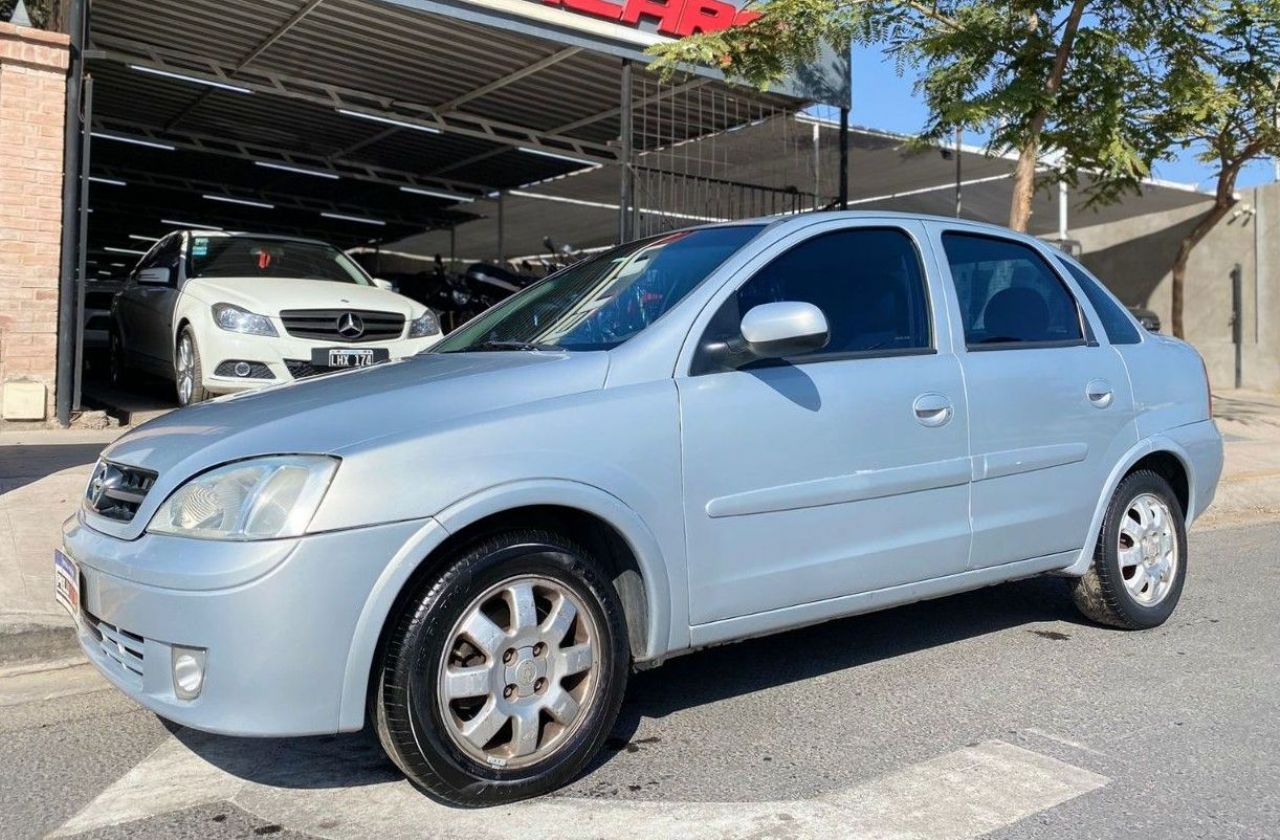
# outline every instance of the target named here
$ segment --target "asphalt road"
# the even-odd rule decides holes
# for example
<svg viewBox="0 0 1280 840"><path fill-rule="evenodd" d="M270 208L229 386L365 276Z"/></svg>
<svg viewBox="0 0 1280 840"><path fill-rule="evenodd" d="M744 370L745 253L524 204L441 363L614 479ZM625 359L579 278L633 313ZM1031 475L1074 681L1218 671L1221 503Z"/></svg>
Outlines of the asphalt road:
<svg viewBox="0 0 1280 840"><path fill-rule="evenodd" d="M605 756L574 785L544 800L480 812L445 809L412 792L364 735L285 741L227 740L169 727L107 688L85 667L0 677L0 837L80 836L97 838L272 837L625 838L704 837L1117 838L1280 838L1280 524L1193 533L1190 577L1181 605L1168 625L1153 632L1129 633L1091 626L1076 617L1060 579L1036 579L694 654L633 678L624 712Z"/></svg>

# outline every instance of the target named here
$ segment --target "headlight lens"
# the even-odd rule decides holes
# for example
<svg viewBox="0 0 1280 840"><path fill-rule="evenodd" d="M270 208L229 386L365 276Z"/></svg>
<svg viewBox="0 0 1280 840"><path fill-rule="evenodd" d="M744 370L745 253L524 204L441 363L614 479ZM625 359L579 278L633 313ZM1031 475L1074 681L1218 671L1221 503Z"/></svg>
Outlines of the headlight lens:
<svg viewBox="0 0 1280 840"><path fill-rule="evenodd" d="M250 312L240 307L226 303L213 304L212 311L213 318L218 327L227 331L248 334L270 336L278 336L277 331L268 317Z"/></svg>
<svg viewBox="0 0 1280 840"><path fill-rule="evenodd" d="M408 337L413 338L423 337L437 334L441 331L438 319L433 310L427 309L421 316L410 322Z"/></svg>
<svg viewBox="0 0 1280 840"><path fill-rule="evenodd" d="M153 517L148 530L154 533L223 540L256 540L298 536L304 533L324 496L339 462L335 457L291 455L256 458L218 467L188 480L168 497Z"/></svg>

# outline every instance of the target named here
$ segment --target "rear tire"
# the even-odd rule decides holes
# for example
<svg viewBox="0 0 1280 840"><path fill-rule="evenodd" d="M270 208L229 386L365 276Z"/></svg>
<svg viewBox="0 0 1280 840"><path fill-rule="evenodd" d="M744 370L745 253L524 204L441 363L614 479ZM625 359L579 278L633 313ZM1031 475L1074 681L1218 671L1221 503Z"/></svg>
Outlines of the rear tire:
<svg viewBox="0 0 1280 840"><path fill-rule="evenodd" d="M624 695L629 666L628 634L617 592L586 549L557 534L536 529L501 533L465 548L447 560L440 575L424 581L390 625L372 709L379 740L391 759L420 790L449 804L471 807L501 804L550 792L573 780L600 749L613 726Z"/></svg>
<svg viewBox="0 0 1280 840"><path fill-rule="evenodd" d="M1173 612L1180 598L1187 572L1187 548L1184 514L1176 495L1163 477L1149 470L1139 470L1128 475L1121 481L1107 506L1090 570L1073 584L1073 600L1082 614L1096 622L1126 629L1149 629L1162 625Z"/></svg>
<svg viewBox="0 0 1280 840"><path fill-rule="evenodd" d="M202 365L199 351L194 332L190 326L185 326L180 333L175 355L175 383L177 399L180 406L194 405L207 399L209 395L202 385Z"/></svg>

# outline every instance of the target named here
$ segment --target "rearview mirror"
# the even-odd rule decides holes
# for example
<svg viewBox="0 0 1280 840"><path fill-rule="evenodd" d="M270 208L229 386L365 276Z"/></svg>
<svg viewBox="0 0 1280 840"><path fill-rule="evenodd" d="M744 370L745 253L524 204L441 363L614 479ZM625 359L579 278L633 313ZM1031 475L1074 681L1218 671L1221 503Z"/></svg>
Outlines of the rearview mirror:
<svg viewBox="0 0 1280 840"><path fill-rule="evenodd" d="M373 278L374 285L379 288L390 291L396 291L396 285L391 281L379 278Z"/></svg>
<svg viewBox="0 0 1280 840"><path fill-rule="evenodd" d="M829 340L829 328L824 313L813 304L802 302L777 302L757 306L748 311L741 321L742 337L752 355L757 359L780 358L817 351L825 347Z"/></svg>
<svg viewBox="0 0 1280 840"><path fill-rule="evenodd" d="M147 285L170 285L172 276L172 269L163 267L154 267L141 270L137 274L137 283Z"/></svg>

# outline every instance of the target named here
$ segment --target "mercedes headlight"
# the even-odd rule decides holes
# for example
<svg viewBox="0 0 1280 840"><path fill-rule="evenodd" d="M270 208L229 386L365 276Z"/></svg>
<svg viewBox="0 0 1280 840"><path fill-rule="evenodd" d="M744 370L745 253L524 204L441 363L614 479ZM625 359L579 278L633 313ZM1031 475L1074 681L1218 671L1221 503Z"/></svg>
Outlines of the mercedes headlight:
<svg viewBox="0 0 1280 840"><path fill-rule="evenodd" d="M215 324L220 328L227 331L246 334L269 336L273 337L279 335L268 317L250 312L240 307L227 303L217 303L212 306L212 313Z"/></svg>
<svg viewBox="0 0 1280 840"><path fill-rule="evenodd" d="M290 455L254 458L221 466L191 478L168 497L153 517L148 530L153 533L222 540L257 540L299 536L303 534L323 499L339 461L329 456Z"/></svg>
<svg viewBox="0 0 1280 840"><path fill-rule="evenodd" d="M432 310L427 309L421 316L410 322L408 334L408 338L416 338L423 337L440 333L440 325L437 317Z"/></svg>

